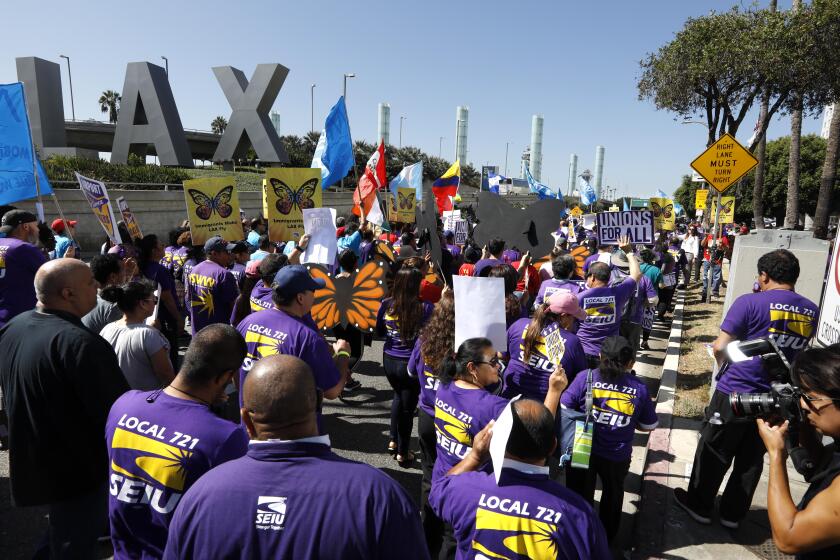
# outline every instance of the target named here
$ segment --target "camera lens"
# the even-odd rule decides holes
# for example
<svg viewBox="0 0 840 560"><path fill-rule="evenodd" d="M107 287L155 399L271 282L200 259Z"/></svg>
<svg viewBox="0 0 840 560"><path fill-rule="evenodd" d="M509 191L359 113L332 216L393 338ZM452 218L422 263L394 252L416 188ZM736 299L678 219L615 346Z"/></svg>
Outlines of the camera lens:
<svg viewBox="0 0 840 560"><path fill-rule="evenodd" d="M730 404L734 414L737 417L755 417L768 414L778 410L778 401L775 394L771 393L757 393L753 394L733 393L730 396Z"/></svg>

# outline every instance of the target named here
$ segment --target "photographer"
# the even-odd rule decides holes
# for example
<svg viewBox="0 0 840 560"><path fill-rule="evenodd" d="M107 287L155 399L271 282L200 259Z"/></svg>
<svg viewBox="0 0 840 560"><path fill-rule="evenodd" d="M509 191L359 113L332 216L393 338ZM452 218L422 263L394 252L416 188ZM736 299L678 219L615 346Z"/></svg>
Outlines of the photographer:
<svg viewBox="0 0 840 560"><path fill-rule="evenodd" d="M759 292L742 295L732 304L721 325L721 332L713 346L716 359L721 367L716 387L708 406L695 455L688 490L676 489L674 495L676 501L696 522L710 524L716 495L727 471L733 464L733 470L722 496L719 507L721 525L735 530L748 511L763 468L764 448L754 422L736 418L730 403L730 393L769 393L771 380L759 357L735 363L725 363L727 345L733 341L745 341L763 337L771 338L790 362L805 348L816 328L819 306L793 291L800 272L798 259L789 251L781 249L764 254L757 262Z"/></svg>
<svg viewBox="0 0 840 560"><path fill-rule="evenodd" d="M787 452L785 446L789 422L774 426L762 419L758 419L758 432L768 451L770 468L768 492L768 511L774 543L784 553L797 555L798 559L840 558L840 525L837 521L837 505L840 501L840 454L835 443L811 453L818 466L810 486L798 506L794 504L789 488L786 465ZM840 349L840 345L836 344L826 349L810 349L800 354L792 366L792 376L802 392L800 403L809 424L800 428L812 433L811 426L822 435L840 438Z"/></svg>

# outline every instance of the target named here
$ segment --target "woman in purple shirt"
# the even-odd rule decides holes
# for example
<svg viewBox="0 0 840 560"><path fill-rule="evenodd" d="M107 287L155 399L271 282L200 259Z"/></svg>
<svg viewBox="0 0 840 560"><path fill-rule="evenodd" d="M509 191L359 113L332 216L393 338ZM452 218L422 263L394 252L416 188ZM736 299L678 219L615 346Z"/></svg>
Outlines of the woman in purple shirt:
<svg viewBox="0 0 840 560"><path fill-rule="evenodd" d="M388 446L389 450L396 453L396 458L401 467L408 467L414 462L415 456L409 449L413 419L419 396L419 385L417 379L409 376L407 368L411 353L420 330L431 314L433 306L420 300L420 286L422 279L422 274L417 268L403 267L396 274L391 298L386 298L382 303L377 315L376 331L378 335L385 337L383 357L383 366L386 376L394 391L394 396L391 409L391 441Z"/></svg>

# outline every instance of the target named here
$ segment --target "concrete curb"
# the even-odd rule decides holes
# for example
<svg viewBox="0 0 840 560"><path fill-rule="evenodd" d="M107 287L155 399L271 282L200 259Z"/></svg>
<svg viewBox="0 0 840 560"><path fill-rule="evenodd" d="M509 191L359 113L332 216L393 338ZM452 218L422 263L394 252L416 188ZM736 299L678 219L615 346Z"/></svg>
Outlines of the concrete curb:
<svg viewBox="0 0 840 560"><path fill-rule="evenodd" d="M635 522L635 532L638 541L633 558L649 558L645 551L659 550L665 534L664 525L669 504L670 490L667 484L671 460L670 444L673 421L673 410L682 335L685 289L677 292L677 298L657 396L656 412L659 420L659 426L650 433L646 449L639 508Z"/></svg>

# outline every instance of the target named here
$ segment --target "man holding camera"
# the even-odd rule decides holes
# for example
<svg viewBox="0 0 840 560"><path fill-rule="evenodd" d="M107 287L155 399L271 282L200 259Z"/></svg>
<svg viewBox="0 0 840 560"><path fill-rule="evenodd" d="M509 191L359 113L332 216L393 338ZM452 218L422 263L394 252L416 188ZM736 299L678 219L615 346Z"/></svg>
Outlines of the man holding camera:
<svg viewBox="0 0 840 560"><path fill-rule="evenodd" d="M715 356L721 368L715 390L707 409L695 456L688 490L676 489L674 494L677 502L696 522L710 524L716 495L726 473L734 462L733 471L723 493L719 507L721 525L735 530L748 511L762 472L765 449L753 419L737 419L730 402L730 395L734 393L751 394L771 392L770 378L759 357L736 363L726 363L726 347L731 342L767 337L773 340L790 362L806 347L817 326L818 306L793 290L800 271L798 259L789 251L781 249L764 254L758 261L757 282L761 291L740 296L731 306L721 326L721 333L713 345Z"/></svg>

